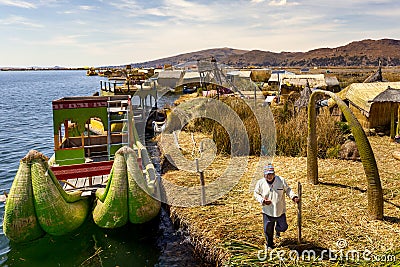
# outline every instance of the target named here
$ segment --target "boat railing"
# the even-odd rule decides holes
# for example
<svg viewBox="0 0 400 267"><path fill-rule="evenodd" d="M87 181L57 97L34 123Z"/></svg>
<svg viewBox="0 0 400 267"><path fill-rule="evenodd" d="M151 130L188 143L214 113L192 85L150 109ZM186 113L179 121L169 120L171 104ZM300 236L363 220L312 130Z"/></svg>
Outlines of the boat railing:
<svg viewBox="0 0 400 267"><path fill-rule="evenodd" d="M61 166L51 166L51 169L54 174L56 178L64 184L63 188L67 191L73 191L78 189L83 191L82 196L87 195L93 194L95 189L99 187L104 187L107 181L109 175L112 169L113 161L103 161L101 162L92 162L81 164L77 164Z"/></svg>
<svg viewBox="0 0 400 267"><path fill-rule="evenodd" d="M112 167L113 161L103 161L101 162L92 162L88 163L78 164L59 166L51 166L51 169L55 175L58 180L66 180L78 178L84 178L96 176L108 175L110 172Z"/></svg>
<svg viewBox="0 0 400 267"><path fill-rule="evenodd" d="M113 80L115 81L100 81L100 88L102 91L109 92L114 92L118 90L118 86L122 86L124 82L120 81L119 81Z"/></svg>
<svg viewBox="0 0 400 267"><path fill-rule="evenodd" d="M113 80L115 81L100 81L100 87L101 91L114 93L115 94L130 94L134 93L140 89L134 84L128 83L124 81L119 81Z"/></svg>

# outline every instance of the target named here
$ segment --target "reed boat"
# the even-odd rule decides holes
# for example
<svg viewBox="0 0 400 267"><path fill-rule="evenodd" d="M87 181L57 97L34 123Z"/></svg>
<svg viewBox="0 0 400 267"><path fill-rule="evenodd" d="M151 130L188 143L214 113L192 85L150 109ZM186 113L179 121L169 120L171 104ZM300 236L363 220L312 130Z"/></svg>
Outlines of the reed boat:
<svg viewBox="0 0 400 267"><path fill-rule="evenodd" d="M97 73L95 68L89 68L86 73L87 76L97 76L98 75L98 71Z"/></svg>
<svg viewBox="0 0 400 267"><path fill-rule="evenodd" d="M5 234L12 242L24 242L36 239L47 233L51 235L63 235L77 230L90 215L97 226L105 228L116 228L129 223L144 223L156 217L160 210L159 193L159 181L145 146L141 142L136 130L131 95L113 96L67 97L52 101L53 113L54 155L49 159L40 152L32 150L22 159L6 201L3 228Z"/></svg>

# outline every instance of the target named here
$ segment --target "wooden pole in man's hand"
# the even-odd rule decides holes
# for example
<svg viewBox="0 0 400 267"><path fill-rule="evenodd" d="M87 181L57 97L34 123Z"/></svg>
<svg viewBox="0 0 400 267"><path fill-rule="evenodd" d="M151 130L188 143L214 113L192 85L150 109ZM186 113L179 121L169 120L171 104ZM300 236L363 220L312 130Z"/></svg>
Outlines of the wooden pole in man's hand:
<svg viewBox="0 0 400 267"><path fill-rule="evenodd" d="M301 232L302 216L301 212L302 210L302 186L300 182L298 182L298 193L299 201L297 204L297 217L298 235L298 242L300 245L302 240L301 236Z"/></svg>

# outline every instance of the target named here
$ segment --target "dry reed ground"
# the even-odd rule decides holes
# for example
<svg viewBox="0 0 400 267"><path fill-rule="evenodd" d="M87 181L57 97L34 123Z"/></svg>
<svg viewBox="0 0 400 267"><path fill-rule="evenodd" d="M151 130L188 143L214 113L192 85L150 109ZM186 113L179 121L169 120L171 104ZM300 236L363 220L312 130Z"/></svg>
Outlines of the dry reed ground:
<svg viewBox="0 0 400 267"><path fill-rule="evenodd" d="M312 249L319 251L325 249L338 250L337 241L343 239L349 244L344 250L372 251L376 255L395 255L399 265L400 254L400 163L390 155L395 150L400 150L400 145L389 141L388 137L369 137L377 161L384 194L384 221L369 220L367 209L367 185L362 163L335 159L318 160L320 184L314 186L306 182L306 157L274 157L274 163L277 175L284 177L292 188L297 192L297 183L301 182L303 186L303 224L302 228L303 244L297 245L297 220L296 205L287 199L287 215L289 228L277 242L278 249L299 251L300 255L303 250ZM262 263L257 257L257 252L264 247L265 240L263 234L261 206L254 200L250 185L260 158L250 156L247 171L231 191L213 203L203 206L185 208L170 206L171 218L187 229L196 248L206 259L220 264L224 262L232 266L271 264L283 264L276 258ZM193 186L199 184L199 174L178 170L172 170L165 173L162 178L178 185ZM218 155L212 164L204 171L206 185L219 177L229 161L229 157ZM190 135L182 132L179 138L183 153L187 159L193 159L191 152L193 144ZM283 265L329 265L338 263L327 260L318 263L286 261ZM196 135L195 140L205 137ZM375 262L374 265L381 266L381 262ZM372 262L364 262L368 267ZM351 265L355 263L340 262Z"/></svg>

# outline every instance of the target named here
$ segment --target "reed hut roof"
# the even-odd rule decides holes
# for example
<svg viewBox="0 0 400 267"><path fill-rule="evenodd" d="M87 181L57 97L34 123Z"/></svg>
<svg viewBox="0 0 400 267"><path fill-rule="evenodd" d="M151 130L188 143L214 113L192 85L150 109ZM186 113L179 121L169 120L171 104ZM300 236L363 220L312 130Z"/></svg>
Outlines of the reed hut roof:
<svg viewBox="0 0 400 267"><path fill-rule="evenodd" d="M183 75L183 71L179 70L166 70L158 73L157 82L160 87L175 88L177 84Z"/></svg>
<svg viewBox="0 0 400 267"><path fill-rule="evenodd" d="M197 78L199 79L200 77L200 73L196 71L197 72L185 72L184 76L182 77L185 79L192 79Z"/></svg>
<svg viewBox="0 0 400 267"><path fill-rule="evenodd" d="M281 70L277 71L272 71L271 75L268 81L269 82L280 82L278 81L283 79L282 78L286 76L287 75L293 75L291 76L295 75L294 73L284 70ZM279 79L278 78L279 75Z"/></svg>
<svg viewBox="0 0 400 267"><path fill-rule="evenodd" d="M178 86L190 83L200 83L201 77L200 78L200 73L197 71L186 71L182 77L180 78L178 84L177 82L177 86ZM202 80L204 82L211 82L213 81L208 72Z"/></svg>
<svg viewBox="0 0 400 267"><path fill-rule="evenodd" d="M180 70L165 70L167 71L163 71L159 72L158 78L175 79L180 79L183 72Z"/></svg>
<svg viewBox="0 0 400 267"><path fill-rule="evenodd" d="M250 78L251 76L252 71L242 70L233 70L235 71L228 72L227 75L230 76L236 76L242 78Z"/></svg>
<svg viewBox="0 0 400 267"><path fill-rule="evenodd" d="M288 86L305 87L308 82L311 87L326 87L327 85L325 81L325 78L324 74L308 74L304 75L284 75L282 80L282 84L284 84Z"/></svg>
<svg viewBox="0 0 400 267"><path fill-rule="evenodd" d="M351 104L368 113L369 114L371 108L372 102L376 97L385 91L389 87L394 90L400 90L400 86L400 82L377 82L375 83L353 83L337 94L342 100L348 100ZM334 101L330 99L327 105L332 106ZM393 89L398 87L399 89Z"/></svg>
<svg viewBox="0 0 400 267"><path fill-rule="evenodd" d="M364 80L364 83L383 82L387 82L387 80L383 78L382 74L381 65L381 61L379 61L379 65L378 70L374 73L372 74Z"/></svg>
<svg viewBox="0 0 400 267"><path fill-rule="evenodd" d="M396 89L389 87L387 89L378 95L372 100L369 102L381 102L379 103L386 102L393 102L400 103L400 89Z"/></svg>

